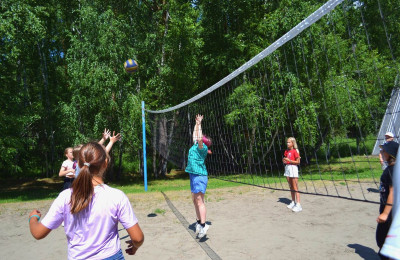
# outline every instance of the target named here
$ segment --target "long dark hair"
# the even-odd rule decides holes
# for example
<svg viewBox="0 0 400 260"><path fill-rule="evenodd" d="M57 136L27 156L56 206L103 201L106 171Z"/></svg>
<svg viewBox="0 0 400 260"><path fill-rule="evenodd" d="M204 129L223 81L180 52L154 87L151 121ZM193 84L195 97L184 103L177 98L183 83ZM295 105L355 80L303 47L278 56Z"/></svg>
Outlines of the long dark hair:
<svg viewBox="0 0 400 260"><path fill-rule="evenodd" d="M77 213L86 208L90 203L92 199L94 191L92 180L94 175L101 176L107 166L108 158L107 154L103 146L95 142L91 142L86 144L80 149L78 162L80 169L79 175L72 185L72 192L70 204L71 208L71 214Z"/></svg>

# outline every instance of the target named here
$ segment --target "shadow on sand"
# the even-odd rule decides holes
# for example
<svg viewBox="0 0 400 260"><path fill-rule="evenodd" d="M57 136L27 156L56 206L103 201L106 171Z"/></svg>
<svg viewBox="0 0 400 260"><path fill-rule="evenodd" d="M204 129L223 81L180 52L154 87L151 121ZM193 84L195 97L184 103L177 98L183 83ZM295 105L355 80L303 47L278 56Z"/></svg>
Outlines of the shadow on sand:
<svg viewBox="0 0 400 260"><path fill-rule="evenodd" d="M379 260L378 254L376 253L374 249L358 244L348 244L348 247L355 249L355 253L357 253L362 259L369 260Z"/></svg>

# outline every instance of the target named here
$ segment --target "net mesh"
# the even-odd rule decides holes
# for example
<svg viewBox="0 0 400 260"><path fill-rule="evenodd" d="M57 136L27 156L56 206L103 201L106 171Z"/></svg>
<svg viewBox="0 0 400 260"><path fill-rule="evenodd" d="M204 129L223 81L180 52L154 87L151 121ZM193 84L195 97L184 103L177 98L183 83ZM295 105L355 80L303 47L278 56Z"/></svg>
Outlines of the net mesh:
<svg viewBox="0 0 400 260"><path fill-rule="evenodd" d="M296 138L301 158L299 169L299 192L374 202L379 202L377 192L382 171L378 156L380 144L386 131L395 133L395 142L400 133L396 122L400 107L399 103L397 51L392 34L396 29L394 13L384 9L379 0L370 6L358 1L328 1L324 6L325 14L317 10L314 14L323 14L317 19L308 17L303 31L294 35L284 36L236 71L211 88L176 107L159 111L147 110L146 117L149 127L148 138L157 154L154 168L161 174L166 172L167 160L183 170L186 166L188 151L192 144L192 135L196 114L205 115L202 125L203 133L213 138L212 153L205 161L210 176L232 181L274 189L290 190L284 175L283 157L288 136Z"/></svg>

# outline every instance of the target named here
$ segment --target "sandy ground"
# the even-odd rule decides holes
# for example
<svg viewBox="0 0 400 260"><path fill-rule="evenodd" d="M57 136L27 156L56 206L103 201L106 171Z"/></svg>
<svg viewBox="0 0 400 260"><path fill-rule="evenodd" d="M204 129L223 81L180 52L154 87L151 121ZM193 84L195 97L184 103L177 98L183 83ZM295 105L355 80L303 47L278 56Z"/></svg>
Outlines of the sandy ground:
<svg viewBox="0 0 400 260"><path fill-rule="evenodd" d="M289 202L289 192L272 190L249 186L209 190L206 194L209 230L207 236L200 241L193 238L195 214L189 191L165 192L167 200L162 193L133 194L129 195L140 225L145 235L145 242L134 257L125 255L126 259L263 259L378 259L376 253L378 249L375 243L375 233L378 205L370 203L313 195L301 195L303 211L299 213L292 213L286 206ZM62 227L52 231L45 239L37 241L31 236L28 226L28 213L35 208L39 208L44 216L53 201L39 201L37 202L0 204L0 259L67 259L67 244L65 234ZM126 249L127 232L121 228L120 233L122 248ZM378 192L370 195L378 200ZM175 210L167 202L168 198Z"/></svg>

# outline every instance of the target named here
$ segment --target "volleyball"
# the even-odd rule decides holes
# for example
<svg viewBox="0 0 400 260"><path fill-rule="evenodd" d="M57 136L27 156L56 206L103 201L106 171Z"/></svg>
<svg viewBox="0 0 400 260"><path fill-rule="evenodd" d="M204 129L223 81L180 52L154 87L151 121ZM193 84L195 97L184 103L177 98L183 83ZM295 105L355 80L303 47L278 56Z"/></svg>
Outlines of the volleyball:
<svg viewBox="0 0 400 260"><path fill-rule="evenodd" d="M124 69L125 67L126 72L131 73L135 72L138 68L138 64L135 60L131 59L127 59L129 60L126 60L124 64Z"/></svg>

